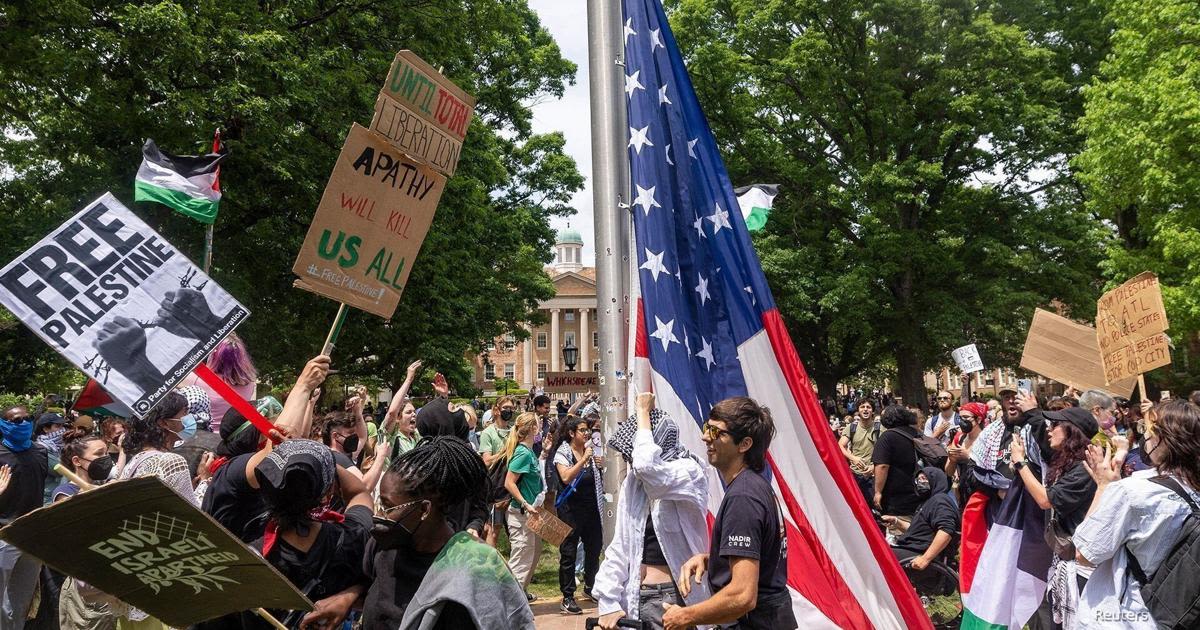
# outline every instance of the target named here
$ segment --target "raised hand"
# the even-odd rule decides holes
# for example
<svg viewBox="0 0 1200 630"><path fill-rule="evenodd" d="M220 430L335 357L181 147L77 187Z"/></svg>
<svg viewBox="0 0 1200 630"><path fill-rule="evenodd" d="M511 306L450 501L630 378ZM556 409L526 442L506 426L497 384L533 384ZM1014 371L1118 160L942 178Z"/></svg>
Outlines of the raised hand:
<svg viewBox="0 0 1200 630"><path fill-rule="evenodd" d="M408 366L406 374L407 380L412 381L416 376L421 368L423 364L421 360L416 360Z"/></svg>
<svg viewBox="0 0 1200 630"><path fill-rule="evenodd" d="M649 411L653 410L656 401L654 393L650 392L642 392L637 395L636 402L637 410L649 412Z"/></svg>
<svg viewBox="0 0 1200 630"><path fill-rule="evenodd" d="M220 318L213 313L203 294L196 289L188 287L167 292L157 314L156 324L174 334L179 336L199 339L210 334L220 326Z"/></svg>
<svg viewBox="0 0 1200 630"><path fill-rule="evenodd" d="M445 398L449 398L449 386L446 379L442 373L437 372L432 383L432 387L439 397Z"/></svg>

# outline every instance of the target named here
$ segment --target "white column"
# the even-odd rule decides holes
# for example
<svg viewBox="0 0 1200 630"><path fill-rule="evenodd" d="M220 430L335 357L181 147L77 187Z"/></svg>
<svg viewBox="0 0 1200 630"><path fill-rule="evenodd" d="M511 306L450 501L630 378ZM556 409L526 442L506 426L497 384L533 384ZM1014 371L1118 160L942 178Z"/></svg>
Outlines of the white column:
<svg viewBox="0 0 1200 630"><path fill-rule="evenodd" d="M551 310L551 338L549 350L551 354L550 361L550 372L556 372L560 371L560 361L561 353L560 336L559 309L555 308Z"/></svg>
<svg viewBox="0 0 1200 630"><path fill-rule="evenodd" d="M587 372L591 370L591 361L590 354L592 343L589 327L590 323L590 310L585 308L580 308L578 311L580 333L579 346L580 350L579 355L580 364L577 369L581 372Z"/></svg>
<svg viewBox="0 0 1200 630"><path fill-rule="evenodd" d="M523 342L523 387L528 390L532 390L535 384L536 374L533 367L533 348L535 341L534 335L530 326L525 326L526 330L530 332L530 337Z"/></svg>

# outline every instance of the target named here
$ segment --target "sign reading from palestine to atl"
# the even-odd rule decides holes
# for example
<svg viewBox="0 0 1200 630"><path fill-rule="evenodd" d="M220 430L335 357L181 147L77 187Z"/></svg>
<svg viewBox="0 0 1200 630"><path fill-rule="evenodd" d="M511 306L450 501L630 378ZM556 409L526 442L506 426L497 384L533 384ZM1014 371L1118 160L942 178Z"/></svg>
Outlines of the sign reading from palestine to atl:
<svg viewBox="0 0 1200 630"><path fill-rule="evenodd" d="M1110 384L1170 364L1170 341L1165 332L1169 326L1163 302L1158 278L1150 272L1144 272L1103 295L1097 302L1096 330L1106 382Z"/></svg>

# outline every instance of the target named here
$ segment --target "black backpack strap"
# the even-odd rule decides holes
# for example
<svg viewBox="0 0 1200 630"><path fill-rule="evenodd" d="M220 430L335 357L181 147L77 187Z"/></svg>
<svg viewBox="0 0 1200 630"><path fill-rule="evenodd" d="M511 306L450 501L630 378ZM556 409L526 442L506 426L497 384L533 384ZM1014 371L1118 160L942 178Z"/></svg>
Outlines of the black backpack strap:
<svg viewBox="0 0 1200 630"><path fill-rule="evenodd" d="M1153 482L1171 490L1185 500L1190 507L1193 513L1200 512L1200 508L1193 500L1188 492L1172 477L1168 475L1160 475L1149 479Z"/></svg>

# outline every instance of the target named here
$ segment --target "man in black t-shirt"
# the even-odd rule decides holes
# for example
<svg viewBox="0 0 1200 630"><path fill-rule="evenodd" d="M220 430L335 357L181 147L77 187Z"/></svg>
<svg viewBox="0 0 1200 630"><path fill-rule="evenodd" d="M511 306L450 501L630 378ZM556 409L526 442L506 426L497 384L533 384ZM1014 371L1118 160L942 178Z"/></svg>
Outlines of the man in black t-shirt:
<svg viewBox="0 0 1200 630"><path fill-rule="evenodd" d="M686 608L664 604L663 625L669 630L700 625L736 623L739 629L790 630L798 628L787 584L787 553L784 523L771 486L762 475L767 450L776 430L768 411L749 398L735 397L719 402L711 411L703 433L709 461L719 472L726 486L725 495L713 525L709 553L695 555L681 567L679 590L686 598L693 582L706 572L712 596L706 601Z"/></svg>
<svg viewBox="0 0 1200 630"><path fill-rule="evenodd" d="M32 440L34 419L23 405L4 409L0 422L0 467L8 466L10 477L7 487L0 492L0 525L4 525L42 506L44 487L49 470L47 449ZM34 596L42 563L35 558L0 540L0 599L4 604L0 609L0 628L22 628Z"/></svg>

